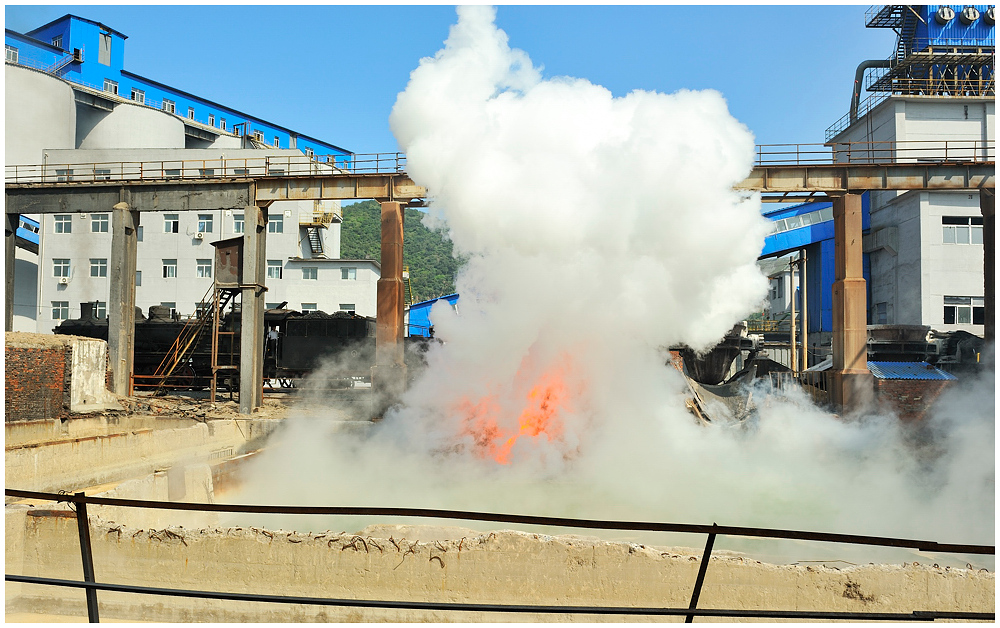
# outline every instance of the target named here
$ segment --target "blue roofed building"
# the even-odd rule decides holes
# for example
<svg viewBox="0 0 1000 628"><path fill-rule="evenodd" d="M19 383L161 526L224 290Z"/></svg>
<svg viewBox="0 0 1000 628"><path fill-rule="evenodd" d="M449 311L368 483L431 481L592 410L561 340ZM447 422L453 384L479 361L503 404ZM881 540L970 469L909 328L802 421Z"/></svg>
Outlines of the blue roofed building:
<svg viewBox="0 0 1000 628"><path fill-rule="evenodd" d="M412 304L408 310L406 322L406 335L413 336L433 337L433 323L430 317L431 311L434 305L440 302L446 303L457 312L459 295L455 293Z"/></svg>

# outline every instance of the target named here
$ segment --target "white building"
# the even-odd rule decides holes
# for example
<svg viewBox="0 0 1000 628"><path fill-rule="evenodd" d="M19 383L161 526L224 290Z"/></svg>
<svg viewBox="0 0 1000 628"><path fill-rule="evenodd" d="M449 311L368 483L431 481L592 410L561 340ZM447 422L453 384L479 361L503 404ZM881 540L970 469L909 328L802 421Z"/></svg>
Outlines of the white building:
<svg viewBox="0 0 1000 628"><path fill-rule="evenodd" d="M869 254L871 277L870 296L871 324L926 325L941 331L963 330L983 336L984 271L983 224L979 193L964 191L871 192L871 230L865 241L865 252ZM885 142L886 150L894 150L897 162L937 162L949 158L965 158L984 151L995 143L995 103L993 98L952 96L890 96L829 141L836 150L850 142ZM862 155L853 155L851 159L864 159Z"/></svg>
<svg viewBox="0 0 1000 628"><path fill-rule="evenodd" d="M333 166L313 156L323 149L330 154L350 154L339 148L127 72L114 65L122 61L114 54L109 62L87 54L79 65L97 72L115 72L143 87L119 94L117 75L104 81L103 91L69 74L65 63L43 70L28 66L31 50L61 55L54 43L34 41L45 28L66 28L86 46L107 28L83 18L68 16L27 35L7 31L8 57L5 66L5 162L8 167L41 164L59 177L115 175L138 162L163 162L166 177L173 168L199 168L206 177L228 171L237 175L241 160L262 159L328 169ZM291 201L272 204L267 237L267 303L270 308L286 301L289 309L353 310L362 315L375 316L379 264L372 260L340 260L340 206L338 201ZM110 213L71 213L31 216L40 222L38 257L19 248L15 270L14 330L48 332L63 319L79 317L81 302L97 301L99 315L106 311L111 243ZM210 243L242 234L242 213L230 210L203 213L166 210L142 213L137 256L136 303L145 313L151 305L168 305L181 315L191 315L212 287L214 249ZM124 37L110 30L114 37L113 46L124 45Z"/></svg>

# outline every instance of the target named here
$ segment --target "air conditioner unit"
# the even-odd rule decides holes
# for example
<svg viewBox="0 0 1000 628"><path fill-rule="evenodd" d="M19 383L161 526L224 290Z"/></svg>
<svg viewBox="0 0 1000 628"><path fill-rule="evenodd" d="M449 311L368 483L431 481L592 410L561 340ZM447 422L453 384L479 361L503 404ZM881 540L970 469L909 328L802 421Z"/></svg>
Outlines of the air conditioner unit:
<svg viewBox="0 0 1000 628"><path fill-rule="evenodd" d="M67 285L69 282L69 278L67 277L60 277L58 283L62 285Z"/></svg>
<svg viewBox="0 0 1000 628"><path fill-rule="evenodd" d="M195 239L199 240L203 240L204 238L204 233L202 232L197 232L194 237Z"/></svg>

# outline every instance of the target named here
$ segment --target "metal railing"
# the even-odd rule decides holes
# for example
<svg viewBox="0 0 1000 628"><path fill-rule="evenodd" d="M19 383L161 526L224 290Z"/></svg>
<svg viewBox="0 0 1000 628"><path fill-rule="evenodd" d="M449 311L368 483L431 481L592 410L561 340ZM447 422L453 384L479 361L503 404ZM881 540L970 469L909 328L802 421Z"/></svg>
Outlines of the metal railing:
<svg viewBox="0 0 1000 628"><path fill-rule="evenodd" d="M769 383L772 391L779 390L786 390L792 387L796 387L809 395L815 404L822 405L830 403L830 371L789 371L785 372L768 372Z"/></svg>
<svg viewBox="0 0 1000 628"><path fill-rule="evenodd" d="M10 184L53 183L87 183L147 181L243 180L303 176L318 176L340 174L398 174L404 172L406 160L402 153L378 153L374 154L324 156L323 160L303 155L291 155L195 160L171 160L134 162L50 163L38 165L5 165L5 183Z"/></svg>
<svg viewBox="0 0 1000 628"><path fill-rule="evenodd" d="M922 551L983 555L995 555L995 546L964 544L948 544L922 540L749 527L600 520L411 508L309 507L186 503L92 497L80 492L72 495L7 489L4 496L71 503L75 506L84 575L83 581L5 574L5 581L86 589L88 616L91 623L99 622L97 590L195 598L373 608L458 611L624 615L684 616L689 624L696 617L724 617L898 621L928 621L943 619L995 621L995 612L936 611L916 610L910 613L872 613L808 611L720 609L701 609L697 606L716 538L720 535L810 541L916 549ZM210 512L278 514L349 515L434 518L592 529L704 534L708 536L688 608L523 605L320 598L175 589L96 582L87 504L139 508Z"/></svg>
<svg viewBox="0 0 1000 628"><path fill-rule="evenodd" d="M918 164L937 165L951 163L989 163L995 161L995 140L957 139L953 140L927 140L848 142L801 144L773 144L756 146L755 166L761 167L776 166L839 166L853 164Z"/></svg>

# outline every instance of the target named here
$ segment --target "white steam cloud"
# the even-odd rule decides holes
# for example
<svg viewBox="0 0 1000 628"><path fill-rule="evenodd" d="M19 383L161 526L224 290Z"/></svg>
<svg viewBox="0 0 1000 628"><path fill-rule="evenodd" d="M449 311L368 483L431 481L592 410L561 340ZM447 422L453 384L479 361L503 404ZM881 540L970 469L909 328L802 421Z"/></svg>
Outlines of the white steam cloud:
<svg viewBox="0 0 1000 628"><path fill-rule="evenodd" d="M364 438L328 434L316 416L291 420L284 438L259 458L245 499L278 503L403 506L582 517L748 525L929 538L946 542L993 542L993 380L969 395L962 411L930 420L932 447L920 446L895 417L871 417L849 424L818 410L803 398L769 397L754 430L700 428L684 408L681 378L666 362L666 346L680 342L706 349L759 304L767 284L755 265L767 227L758 202L731 190L752 168L754 140L749 130L730 115L723 97L715 91L663 93L636 91L617 99L604 87L570 77L545 79L523 51L511 49L490 7L462 7L443 50L420 62L391 114L391 126L408 158L407 172L433 194L427 222L447 228L458 252L470 258L458 281L460 315L441 305L431 313L442 345L431 347L429 364L394 411ZM539 417L558 419L540 428Z"/></svg>

